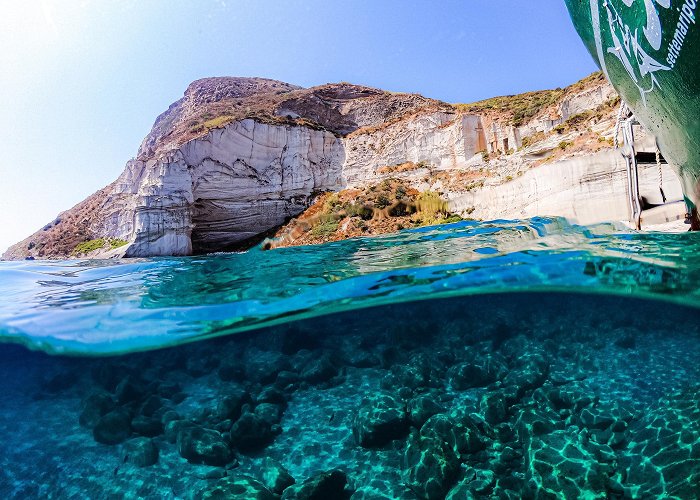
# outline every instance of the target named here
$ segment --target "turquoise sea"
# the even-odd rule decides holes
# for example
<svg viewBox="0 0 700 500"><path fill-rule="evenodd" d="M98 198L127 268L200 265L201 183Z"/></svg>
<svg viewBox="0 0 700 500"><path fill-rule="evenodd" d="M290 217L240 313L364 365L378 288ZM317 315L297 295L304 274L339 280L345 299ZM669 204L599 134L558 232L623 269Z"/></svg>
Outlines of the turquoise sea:
<svg viewBox="0 0 700 500"><path fill-rule="evenodd" d="M515 221L464 222L330 244L189 257L96 261L46 261L0 262L0 489L3 498L350 498L354 499L573 498L700 498L700 234L639 233L611 224L582 227L554 217Z"/></svg>

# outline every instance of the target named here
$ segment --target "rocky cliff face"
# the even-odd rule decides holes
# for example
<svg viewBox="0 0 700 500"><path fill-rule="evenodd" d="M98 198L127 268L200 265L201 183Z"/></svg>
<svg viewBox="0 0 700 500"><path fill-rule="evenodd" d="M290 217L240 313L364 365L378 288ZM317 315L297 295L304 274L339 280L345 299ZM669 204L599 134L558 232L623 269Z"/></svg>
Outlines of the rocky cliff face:
<svg viewBox="0 0 700 500"><path fill-rule="evenodd" d="M600 77L593 77L574 86L545 96L505 99L495 108L483 103L475 108L451 105L413 94L397 94L351 84L332 84L306 89L271 80L239 78L210 78L191 83L184 96L161 115L120 177L111 185L59 217L54 223L9 249L3 258L64 257L75 253L76 243L99 238L111 243L90 256L120 255L129 256L175 255L231 249L278 227L307 208L320 192L365 186L390 178L399 178L422 190L432 189L456 199L479 189L497 184L548 159L558 159L570 145L570 154L580 154L607 147L613 124L614 92ZM520 108L508 109L507 102L515 102Z"/></svg>
<svg viewBox="0 0 700 500"><path fill-rule="evenodd" d="M112 192L112 205L118 206L117 215L106 229L108 233L131 242L125 250L125 256L168 255L188 255L194 250L199 252L225 249L278 226L307 207L311 194L338 189L341 185L343 152L340 141L330 132L295 126L260 123L252 119L244 119L210 131L203 137L189 141L173 151L154 160L131 160Z"/></svg>

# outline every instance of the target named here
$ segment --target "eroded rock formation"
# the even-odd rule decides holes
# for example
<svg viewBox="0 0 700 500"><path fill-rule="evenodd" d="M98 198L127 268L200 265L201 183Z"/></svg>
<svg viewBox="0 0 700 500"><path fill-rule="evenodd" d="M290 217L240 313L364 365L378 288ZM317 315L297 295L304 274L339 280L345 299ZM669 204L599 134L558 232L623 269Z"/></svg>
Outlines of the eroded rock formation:
<svg viewBox="0 0 700 500"><path fill-rule="evenodd" d="M131 242L125 252L125 256L168 255L186 255L196 251L212 251L227 248L277 226L306 207L312 194L323 191L338 189L341 184L343 150L339 141L332 133L298 126L264 124L252 119L245 119L211 131L204 136L188 142L155 160L132 160L115 184L110 202L116 210L106 231Z"/></svg>
<svg viewBox="0 0 700 500"><path fill-rule="evenodd" d="M304 89L278 81L254 78L208 78L191 83L184 96L159 117L137 153L116 181L5 252L3 258L57 258L76 255L76 244L97 239L106 243L89 257L183 255L236 248L275 229L306 209L320 192L367 186L392 177L404 180L421 191L431 189L457 200L456 206L466 213L494 214L513 209L513 217L530 211L515 211L521 203L517 192L491 190L545 160L557 161L568 147L570 155L579 156L610 147L610 136L614 123L614 90L596 74L570 88L497 100L497 106L489 101L470 107L448 104L413 94L400 94L344 83ZM528 177L523 177L517 189L525 189Z"/></svg>

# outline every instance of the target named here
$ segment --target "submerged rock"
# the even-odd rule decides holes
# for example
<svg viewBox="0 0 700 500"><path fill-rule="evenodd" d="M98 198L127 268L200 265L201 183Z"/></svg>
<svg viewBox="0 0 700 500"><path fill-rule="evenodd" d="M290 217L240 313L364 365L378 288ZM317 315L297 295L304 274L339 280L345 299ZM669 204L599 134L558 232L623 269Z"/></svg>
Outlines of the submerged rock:
<svg viewBox="0 0 700 500"><path fill-rule="evenodd" d="M655 408L642 418L630 423L629 428L630 439L619 459L619 466L624 471L626 492L639 491L642 498L696 498L700 489L700 386L694 386L659 400Z"/></svg>
<svg viewBox="0 0 700 500"><path fill-rule="evenodd" d="M277 374L277 377L275 381L275 387L287 391L295 389L296 385L299 381L299 374L296 372L287 370L283 370Z"/></svg>
<svg viewBox="0 0 700 500"><path fill-rule="evenodd" d="M408 422L405 403L388 393L379 393L364 401L353 421L353 433L356 443L367 448L384 446L393 440L404 437L408 431Z"/></svg>
<svg viewBox="0 0 700 500"><path fill-rule="evenodd" d="M113 398L109 393L103 392L97 392L89 395L82 400L81 405L81 413L79 418L79 422L82 426L89 427L94 427L102 416L115 409L116 405Z"/></svg>
<svg viewBox="0 0 700 500"><path fill-rule="evenodd" d="M126 440L131 435L130 417L129 413L122 409L117 409L106 414L99 419L93 430L93 435L95 440L100 443L113 445L118 444Z"/></svg>
<svg viewBox="0 0 700 500"><path fill-rule="evenodd" d="M270 457L266 457L263 461L261 467L261 474L264 485L271 491L276 494L281 495L285 489L297 482L280 463Z"/></svg>
<svg viewBox="0 0 700 500"><path fill-rule="evenodd" d="M508 407L506 397L502 391L496 391L492 392L488 392L481 397L480 404L480 410L485 420L491 424L497 424L505 421L508 415L507 410Z"/></svg>
<svg viewBox="0 0 700 500"><path fill-rule="evenodd" d="M180 420L181 420L181 416L175 411L173 410L164 411L160 418L161 422L164 426L173 421Z"/></svg>
<svg viewBox="0 0 700 500"><path fill-rule="evenodd" d="M190 420L185 420L178 417L168 421L164 427L164 434L167 441L171 443L175 443L179 434L181 430L199 427L196 423Z"/></svg>
<svg viewBox="0 0 700 500"><path fill-rule="evenodd" d="M137 434L148 437L154 437L163 433L164 427L160 419L152 417L148 417L141 415L137 415L131 422L131 429Z"/></svg>
<svg viewBox="0 0 700 500"><path fill-rule="evenodd" d="M532 437L548 434L557 429L562 430L566 423L561 414L546 406L542 405L540 406L532 406L526 407L517 412L515 419L514 426L520 440L526 441Z"/></svg>
<svg viewBox="0 0 700 500"><path fill-rule="evenodd" d="M143 437L139 438L135 438L125 442L122 451L122 458L123 462L131 463L139 467L145 467L157 463L159 456L159 451L153 440Z"/></svg>
<svg viewBox="0 0 700 500"><path fill-rule="evenodd" d="M443 369L443 365L430 357L421 353L411 357L407 364L395 364L391 366L390 371L381 381L381 388L392 391L398 391L404 388L415 391L429 387L438 387L442 383L441 378Z"/></svg>
<svg viewBox="0 0 700 500"><path fill-rule="evenodd" d="M257 395L255 399L258 404L263 403L272 403L280 406L284 408L287 404L287 397L285 393L274 387L269 386L264 389ZM278 381L279 379L279 373L278 375Z"/></svg>
<svg viewBox="0 0 700 500"><path fill-rule="evenodd" d="M226 395L220 399L217 405L216 412L217 417L221 419L230 419L235 420L239 418L243 405L251 402L251 396L242 386L235 386L226 390Z"/></svg>
<svg viewBox="0 0 700 500"><path fill-rule="evenodd" d="M200 377L212 372L219 361L218 356L205 355L202 353L197 353L199 354L187 358L186 363L186 372L193 377Z"/></svg>
<svg viewBox="0 0 700 500"><path fill-rule="evenodd" d="M346 473L338 469L318 474L309 478L300 484L296 484L285 489L281 500L316 500L345 499L350 497L351 492L346 490L348 479Z"/></svg>
<svg viewBox="0 0 700 500"><path fill-rule="evenodd" d="M413 426L419 428L432 416L445 411L445 408L437 402L433 396L429 394L424 394L413 397L408 403L408 411L410 422Z"/></svg>
<svg viewBox="0 0 700 500"><path fill-rule="evenodd" d="M568 382L562 386L544 387L538 389L534 395L535 399L546 402L552 409L558 412L573 413L579 413L584 408L593 404L595 400L589 390L581 386L580 382L577 381L573 382Z"/></svg>
<svg viewBox="0 0 700 500"><path fill-rule="evenodd" d="M457 364L448 370L448 379L451 386L457 390L464 390L475 387L483 387L503 378L508 372L506 365L503 359L499 356L487 355L489 356L479 356L470 361Z"/></svg>
<svg viewBox="0 0 700 500"><path fill-rule="evenodd" d="M144 397L145 393L145 390L142 385L131 376L127 376L118 384L115 390L115 395L117 402L121 405L137 401Z"/></svg>
<svg viewBox="0 0 700 500"><path fill-rule="evenodd" d="M366 345L362 336L353 336L349 335L339 339L342 344L339 349L344 365L362 368L377 366L380 364L380 358L372 351L373 345Z"/></svg>
<svg viewBox="0 0 700 500"><path fill-rule="evenodd" d="M446 500L468 500L489 497L496 483L496 477L493 471L487 470L477 470L473 469L468 471L464 478L453 488L449 492L446 497Z"/></svg>
<svg viewBox="0 0 700 500"><path fill-rule="evenodd" d="M549 374L549 362L543 355L538 352L523 354L517 361L517 365L506 375L502 381L509 402L515 402L526 394L540 387L546 380Z"/></svg>
<svg viewBox="0 0 700 500"><path fill-rule="evenodd" d="M607 490L608 474L612 470L609 466L602 464L576 433L559 430L540 437L530 439L526 456L527 476L529 483L536 491L563 498L605 498Z"/></svg>
<svg viewBox="0 0 700 500"><path fill-rule="evenodd" d="M223 438L219 432L213 430L200 427L193 427L180 430L177 437L177 445L180 455L192 463L200 463L209 465L220 466L230 462L233 457L233 453L228 443Z"/></svg>
<svg viewBox="0 0 700 500"><path fill-rule="evenodd" d="M125 366L106 360L101 360L92 367L91 373L92 377L100 386L109 391L114 392L117 385L123 378L127 376L130 371L130 369Z"/></svg>
<svg viewBox="0 0 700 500"><path fill-rule="evenodd" d="M218 374L221 379L225 381L241 380L245 377L245 373L242 361L239 354L226 356L221 360L219 365Z"/></svg>
<svg viewBox="0 0 700 500"><path fill-rule="evenodd" d="M476 421L468 415L456 413L450 415L440 414L436 414L427 420L420 430L420 435L424 437L441 441L451 448L456 452L460 454L471 454L476 453L482 450L486 447L486 439L483 434L479 429Z"/></svg>
<svg viewBox="0 0 700 500"><path fill-rule="evenodd" d="M338 374L338 366L327 352L319 357L310 361L302 370L300 376L302 380L312 384L316 384L328 381Z"/></svg>
<svg viewBox="0 0 700 500"><path fill-rule="evenodd" d="M245 378L248 381L257 382L265 384L275 380L279 372L286 370L290 367L289 358L285 355L276 351L266 351L255 349L251 349L246 352L244 368Z"/></svg>
<svg viewBox="0 0 700 500"><path fill-rule="evenodd" d="M278 427L272 425L259 415L252 413L245 413L232 425L230 433L230 439L233 446L242 452L252 452L263 448L269 445L280 431Z"/></svg>
<svg viewBox="0 0 700 500"><path fill-rule="evenodd" d="M404 478L406 485L420 498L431 500L443 499L456 479L459 472L459 458L453 447L444 441L433 437L425 437L415 433L411 438L403 458Z"/></svg>
<svg viewBox="0 0 700 500"><path fill-rule="evenodd" d="M74 370L70 370L66 371L62 371L47 379L42 385L45 390L50 393L56 393L68 390L77 384L80 378L78 372Z"/></svg>
<svg viewBox="0 0 700 500"><path fill-rule="evenodd" d="M388 495L382 492L379 488L372 486L363 486L356 489L350 497L350 500L395 500L396 497ZM408 498L414 498L414 495L412 495Z"/></svg>
<svg viewBox="0 0 700 500"><path fill-rule="evenodd" d="M202 500L227 500L231 499L252 500L275 500L279 498L266 488L263 484L249 476L238 475L236 476L228 476L217 481L214 486L206 489L200 493Z"/></svg>
<svg viewBox="0 0 700 500"><path fill-rule="evenodd" d="M274 404L270 403L262 403L255 407L254 413L255 415L271 425L279 424L281 420L282 416L282 410L279 405Z"/></svg>
<svg viewBox="0 0 700 500"><path fill-rule="evenodd" d="M158 412L163 408L163 400L159 396L155 395L150 395L144 402L141 406L140 411L141 414L147 417L151 417Z"/></svg>
<svg viewBox="0 0 700 500"><path fill-rule="evenodd" d="M636 348L636 338L634 333L626 333L621 336L615 340L614 344L619 347L625 349L632 349Z"/></svg>
<svg viewBox="0 0 700 500"><path fill-rule="evenodd" d="M158 389L157 391L160 396L164 398L169 399L173 398L177 394L181 393L182 389L181 385L175 382L163 382L158 385Z"/></svg>

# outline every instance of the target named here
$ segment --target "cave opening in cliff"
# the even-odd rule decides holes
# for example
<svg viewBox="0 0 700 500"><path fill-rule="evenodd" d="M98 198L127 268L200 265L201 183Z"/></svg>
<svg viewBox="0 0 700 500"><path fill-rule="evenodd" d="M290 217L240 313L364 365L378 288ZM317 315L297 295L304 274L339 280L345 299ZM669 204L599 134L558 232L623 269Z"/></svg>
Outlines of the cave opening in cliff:
<svg viewBox="0 0 700 500"><path fill-rule="evenodd" d="M197 198L192 206L192 225L191 238L193 255L200 255L217 252L231 252L247 250L257 245L269 237L273 237L276 231L287 221L288 217L275 220L273 226L266 230L257 223L258 218L270 215L270 207L260 203L233 202L229 200L217 200Z"/></svg>

